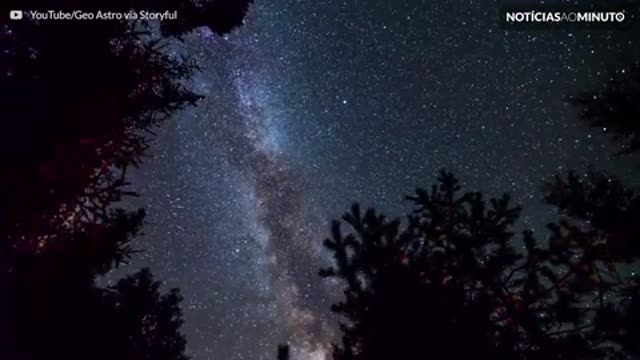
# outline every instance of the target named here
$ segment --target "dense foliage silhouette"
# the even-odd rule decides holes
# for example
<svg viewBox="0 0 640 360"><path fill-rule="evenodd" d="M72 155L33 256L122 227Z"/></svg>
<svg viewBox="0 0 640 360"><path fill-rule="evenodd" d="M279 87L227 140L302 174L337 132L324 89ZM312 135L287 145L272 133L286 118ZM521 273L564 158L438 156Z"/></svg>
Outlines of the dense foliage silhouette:
<svg viewBox="0 0 640 360"><path fill-rule="evenodd" d="M548 246L542 246L529 230L516 237L513 230L521 209L511 205L508 196L486 199L478 192L462 192L457 179L451 174L443 171L430 191L418 189L415 196L407 197L415 206L406 221L390 220L372 209L362 212L358 205L332 225L331 237L325 240L325 247L333 254L335 265L320 272L321 276L339 281L344 287L344 299L331 307L333 311L342 316L342 343L335 346L333 359L462 359L473 358L510 359L588 359L621 358L637 353L638 326L630 320L638 314L636 278L623 275L616 267L616 261L591 237L566 221L549 225L551 232ZM345 234L341 226L346 223L350 230Z"/></svg>
<svg viewBox="0 0 640 360"><path fill-rule="evenodd" d="M191 60L168 54L163 48L171 38L178 37L204 24L219 33L227 32L241 23L250 0L193 1L189 0L159 1L98 1L62 0L56 2L56 9L71 9L127 11L144 9L161 11L178 10L179 20L159 23L116 21L10 21L3 15L0 34L0 103L4 120L0 129L0 154L4 172L12 175L3 177L0 187L0 234L13 245L33 247L37 236L55 234L62 227L74 227L69 222L91 221L108 215L106 208L121 196L127 167L138 165L154 127L178 110L197 101L199 96L186 89L184 83L197 67ZM22 2L8 1L0 5L4 14L14 8L47 10L51 6L38 1Z"/></svg>
<svg viewBox="0 0 640 360"><path fill-rule="evenodd" d="M640 228L635 221L640 218L640 196L636 190L627 186L618 178L592 168L588 167L584 174L579 175L574 171L556 175L554 179L544 185L546 200L557 207L560 213L580 223L584 232L588 232L589 236L600 239L602 251L606 251L611 261L625 261L632 262L640 258L640 244L637 240L640 236Z"/></svg>
<svg viewBox="0 0 640 360"><path fill-rule="evenodd" d="M545 200L556 207L562 217L558 223L551 226L552 234L550 246L567 248L566 257L577 251L592 259L584 271L602 290L596 300L600 304L612 298L614 305L605 311L595 314L594 318L606 331L602 332L605 339L618 345L635 359L640 355L640 288L635 270L640 254L638 238L640 227L636 222L640 215L640 198L636 186L631 186L615 176L589 166L585 171L580 172L573 170L555 176L553 180L544 184ZM616 154L634 156L640 148L639 135L640 126L637 120L640 113L640 64L636 61L612 72L608 82L600 89L585 91L569 99L577 109L582 120L589 126L599 128L604 132L611 134L613 142L622 143ZM631 266L621 267L623 262Z"/></svg>
<svg viewBox="0 0 640 360"><path fill-rule="evenodd" d="M125 196L134 194L126 190L126 173L128 168L139 165L153 135L153 129L183 107L195 104L199 97L184 86L197 67L194 61L165 52L165 45L204 25L220 35L241 24L251 0L98 1L56 0L55 10L117 11L142 10L157 11L178 10L179 20L160 23L139 21L36 21L27 18L12 22L4 15L0 21L0 108L3 119L0 128L0 156L4 176L0 176L0 359L184 359L185 340L179 329L182 322L177 289L162 295L149 270L143 270L107 287L96 286L95 280L128 258L133 251L131 240L138 233L144 217L144 211L115 210L114 205ZM39 1L4 1L0 9L6 15L10 9L51 10L52 4Z"/></svg>

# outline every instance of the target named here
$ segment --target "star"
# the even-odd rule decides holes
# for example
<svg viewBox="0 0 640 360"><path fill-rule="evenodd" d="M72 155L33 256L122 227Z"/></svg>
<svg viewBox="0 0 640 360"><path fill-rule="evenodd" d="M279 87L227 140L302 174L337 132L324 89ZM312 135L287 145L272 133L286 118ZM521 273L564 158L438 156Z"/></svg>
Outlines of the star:
<svg viewBox="0 0 640 360"><path fill-rule="evenodd" d="M392 217L405 213L402 197L418 186L430 187L439 168L446 167L462 179L467 190L480 190L493 197L512 191L514 200L524 206L522 227L541 229L555 215L552 209L540 203L540 182L562 169L579 168L586 162L621 173L630 166L613 158L605 134L586 135L573 110L561 103L570 92L605 81L605 63L631 51L635 40L617 39L623 33L551 32L502 31L484 3L464 2L454 11L443 2L374 2L364 9L346 1L256 1L243 26L222 39L206 31L187 37L184 44L172 44L172 52L191 55L201 68L190 84L205 97L197 106L181 112L160 129L150 153L154 156L132 174L132 186L143 196L129 205L148 207L149 216L137 246L143 250L123 272L147 266L170 286L180 287L186 302L184 330L192 359L274 359L278 343L292 342L294 360L327 360L331 343L339 333L329 307L341 294L317 276L318 269L330 261L321 246L331 220L339 217L355 201L380 209Z"/></svg>

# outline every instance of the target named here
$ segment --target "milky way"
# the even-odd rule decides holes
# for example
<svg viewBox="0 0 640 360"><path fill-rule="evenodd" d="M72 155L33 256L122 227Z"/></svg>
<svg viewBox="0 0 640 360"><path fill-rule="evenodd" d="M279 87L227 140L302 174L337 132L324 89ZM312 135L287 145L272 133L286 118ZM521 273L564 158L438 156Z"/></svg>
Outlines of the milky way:
<svg viewBox="0 0 640 360"><path fill-rule="evenodd" d="M312 236L321 225L307 207L304 191L307 180L293 169L279 143L283 138L278 125L284 120L273 106L263 79L266 69L249 46L242 41L224 40L204 31L188 39L185 44L175 44L173 52L195 54L199 64L215 64L215 68L208 68L195 75L192 84L193 89L206 97L199 106L186 112L172 130L163 130L159 142L171 142L175 146L171 153L162 152L160 158L170 157L167 163L157 163L169 173L176 167L179 171L169 176L169 185L160 176L158 186L165 187L163 197L151 206L174 211L161 214L158 223L150 220L149 228L173 228L178 238L194 236L184 225L203 229L186 244L170 244L186 249L184 255L189 258L199 246L195 259L185 259L183 267L202 266L200 276L186 280L207 294L187 298L187 321L201 322L204 317L213 323L201 325L207 330L195 335L190 345L203 343L196 353L212 355L213 351L228 357L269 358L276 348L274 341L292 344L292 359L324 359L328 352L332 329L326 298L330 290L318 281L317 270L324 265L320 251L320 242ZM216 333L213 329L227 318L236 323ZM175 259L166 259L171 273L179 272ZM224 220L214 214L219 206L224 206ZM261 345L261 338L269 337L260 353L253 350ZM185 287L181 280L174 281L170 275L168 284ZM158 259L151 253L148 259L155 263ZM194 188L199 188L198 196L193 196ZM219 253L207 258L205 253ZM134 176L145 176L142 171ZM223 225L228 220L235 224Z"/></svg>
<svg viewBox="0 0 640 360"><path fill-rule="evenodd" d="M329 261L321 246L331 220L339 217L355 200L398 216L405 207L401 198L417 186L429 186L440 167L452 169L470 190L480 189L492 195L510 191L525 208L521 225L541 232L553 213L540 199L540 182L557 171L590 163L626 176L631 164L611 156L612 150L601 130L585 128L562 98L580 89L606 81L606 66L620 66L611 60L635 47L633 36L619 40L620 33L574 33L567 31L506 32L498 28L495 16L497 9L478 2L376 1L257 1L243 27L223 39L202 31L171 47L171 52L190 55L202 66L190 85L206 97L195 107L182 112L162 126L143 166L132 174L133 187L143 195L129 204L148 208L148 219L137 245L144 250L123 272L147 266L170 287L181 287L189 352L195 360L275 359L277 343L292 342L295 360L321 360L326 358L336 322L328 308L340 292L323 282L316 272Z"/></svg>
<svg viewBox="0 0 640 360"><path fill-rule="evenodd" d="M261 266L259 270L267 287L271 287L275 298L280 326L291 334L285 340L294 346L294 358L323 358L328 344L329 331L320 309L312 308L306 300L311 298L322 299L325 295L322 287L317 287L309 268L315 265L319 267L317 243L313 241L309 215L305 206L304 190L304 180L295 174L278 144L277 124L268 106L268 90L263 89L260 80L259 60L245 46L232 44L233 49L229 54L233 89L238 101L236 108L238 117L229 118L210 110L206 115L211 124L221 130L213 141L226 143L224 151L232 166L240 171L248 184L240 190L250 195L251 200L247 205L246 213L253 214L251 227L254 239L260 244L262 252L256 259Z"/></svg>

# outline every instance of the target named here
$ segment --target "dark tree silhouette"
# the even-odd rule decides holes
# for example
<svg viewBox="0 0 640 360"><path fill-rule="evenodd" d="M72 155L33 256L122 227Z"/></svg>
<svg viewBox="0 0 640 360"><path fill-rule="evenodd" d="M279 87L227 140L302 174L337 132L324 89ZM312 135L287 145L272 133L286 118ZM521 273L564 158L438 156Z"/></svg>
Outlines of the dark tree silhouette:
<svg viewBox="0 0 640 360"><path fill-rule="evenodd" d="M637 266L637 262L640 257L640 227L636 222L640 215L640 197L637 191L616 177L589 167L580 175L575 171L556 175L554 179L544 184L545 197L547 202L557 207L563 217L560 222L551 226L552 234L550 246L565 248L565 256L579 252L592 259L584 274L598 284L601 291L596 301L600 303L605 302L608 296L614 299L615 305L594 315L605 330L600 335L624 348L636 357L640 354L640 331L638 325L640 321L640 285L635 277L625 278L620 276L617 263L624 262ZM603 88L584 92L568 100L578 108L581 119L591 126L612 134L614 140L622 144L617 154L633 154L640 150L640 124L638 120L640 113L640 64L636 61L623 68L612 72L609 82Z"/></svg>
<svg viewBox="0 0 640 360"><path fill-rule="evenodd" d="M593 312L594 322L600 327L596 329L600 339L617 345L635 357L640 356L640 280L632 271L621 271L621 262L636 265L640 255L640 247L638 240L640 229L636 223L640 213L640 199L636 191L627 187L617 178L588 168L582 177L572 171L562 175L556 175L554 180L544 185L547 202L556 206L563 217L560 221L549 226L552 232L549 245L551 249L555 249L565 261L576 256L581 256L586 260L578 269L582 279L572 290L581 296L593 291L595 285L597 296L591 300L599 305L599 309ZM631 276L622 276L626 272L631 272Z"/></svg>
<svg viewBox="0 0 640 360"><path fill-rule="evenodd" d="M112 218L117 220L104 226L102 233L103 241L95 242L96 237L90 236L51 248L45 255L23 252L12 262L13 268L2 275L3 295L0 299L0 353L3 359L178 359L186 359L184 354L185 340L179 330L182 320L178 305L181 298L175 288L165 295L160 295L158 282L154 282L149 271L145 270L121 280L113 287L104 288L94 285L95 275L104 275L130 246L130 241L140 226L144 213L140 212L133 214L116 210Z"/></svg>
<svg viewBox="0 0 640 360"><path fill-rule="evenodd" d="M1 342L3 359L149 359L183 360L188 358L184 355L186 340L179 330L182 320L179 305L181 298L176 288L161 296L158 282L154 282L149 270L144 270L119 281L116 285L105 289L78 283L80 279L64 280L59 277L52 278L45 286L32 287L27 283L21 282L14 287L11 310L3 322L3 337ZM42 281L43 273L34 273L32 267L29 280ZM36 264L46 269L51 270L51 264ZM28 280L24 276L15 281Z"/></svg>
<svg viewBox="0 0 640 360"><path fill-rule="evenodd" d="M593 249L591 244L582 241L575 229L553 224L549 248L540 246L531 232L524 232L519 239L514 238L513 227L521 208L511 206L508 196L486 200L477 192L461 193L457 178L443 171L430 192L419 189L410 199L416 206L404 224L397 220L389 220L372 209L362 212L356 204L343 218L352 231L344 235L340 222L333 222L331 238L325 240L325 247L333 253L336 265L320 272L322 277L340 280L344 286L344 299L331 307L333 311L344 317L342 344L334 347L334 359L465 359L473 357L497 359L587 359L620 358L634 352L633 331L618 327L623 321L623 311L629 307L631 296L611 296L632 291L633 278L624 278L611 264L611 260ZM520 239L524 251L516 251L512 244Z"/></svg>
<svg viewBox="0 0 640 360"><path fill-rule="evenodd" d="M116 324L112 327L118 331L121 354L127 354L129 358L133 356L140 359L159 360L187 359L184 353L186 341L179 331L182 321L179 304L182 299L177 289L171 289L168 294L160 295L159 290L160 283L153 280L152 274L146 269L132 275L120 280L116 285L107 289L110 302L109 314L116 314ZM118 356L114 358L122 358Z"/></svg>
<svg viewBox="0 0 640 360"><path fill-rule="evenodd" d="M628 187L619 179L615 177L588 167L581 177L574 171L570 171L566 174L559 174L555 176L554 180L543 185L547 202L557 207L560 213L580 223L585 230L590 232L590 236L601 239L603 249L613 261L626 261L631 262L640 258L640 244L636 239L640 238L640 228L635 221L640 218L640 196L635 190Z"/></svg>
<svg viewBox="0 0 640 360"><path fill-rule="evenodd" d="M179 20L160 23L140 21L36 21L28 19L10 22L5 14L0 19L0 109L3 120L0 126L0 160L4 169L0 181L0 359L184 359L185 340L178 330L181 323L180 297L175 289L163 295L146 269L107 288L97 286L94 280L128 259L132 252L131 240L138 233L145 211L114 210L114 205L125 196L134 194L126 190L126 173L128 168L139 165L155 128L177 111L196 102L200 97L187 89L185 84L197 67L191 60L166 52L165 45L200 27L206 26L219 35L241 24L251 0L101 0L88 2L83 0L56 1L55 10L120 11L179 11ZM10 1L0 3L0 12L7 14L10 9L49 10L52 5L39 1Z"/></svg>
<svg viewBox="0 0 640 360"><path fill-rule="evenodd" d="M139 0L97 1L63 0L56 2L56 9L73 9L126 11L143 9L179 11L179 20L162 22L158 30L157 24L140 21L10 21L4 15L0 23L0 106L4 120L0 128L0 156L6 176L0 177L0 234L6 246L34 247L45 236L48 242L62 229L76 226L78 222L92 222L108 215L106 208L124 193L126 167L139 165L153 128L182 107L195 103L199 97L183 86L196 67L189 59L174 56L162 51L167 39L184 34L200 26L208 26L217 33L226 32L240 24L251 0L235 0L199 1L191 0L157 1ZM38 9L50 7L38 1L22 2L8 1L0 5L0 10L6 14L12 8Z"/></svg>
<svg viewBox="0 0 640 360"><path fill-rule="evenodd" d="M640 150L640 105L638 101L640 97L640 63L636 62L613 72L608 83L603 88L584 92L568 99L578 108L580 116L589 126L598 128L605 132L612 134L614 139L622 144L619 154L628 154Z"/></svg>

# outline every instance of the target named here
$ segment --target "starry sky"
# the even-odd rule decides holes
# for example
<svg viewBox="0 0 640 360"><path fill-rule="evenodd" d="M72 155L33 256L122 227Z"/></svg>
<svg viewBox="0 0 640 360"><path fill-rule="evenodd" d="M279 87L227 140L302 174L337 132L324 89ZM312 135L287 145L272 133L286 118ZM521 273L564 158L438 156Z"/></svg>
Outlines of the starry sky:
<svg viewBox="0 0 640 360"><path fill-rule="evenodd" d="M202 67L189 85L207 97L196 107L181 112L161 127L144 164L131 175L132 187L143 195L127 205L145 207L149 214L137 247L144 250L122 271L133 271L146 265L169 287L181 287L188 349L194 360L275 359L277 343L292 342L294 360L327 360L336 322L328 310L338 291L335 284L323 282L316 272L330 260L321 245L331 219L337 218L355 201L398 217L407 209L402 197L420 186L431 186L440 167L455 171L467 189L494 195L510 192L525 209L520 226L534 229L544 238L544 224L553 217L553 210L541 203L540 182L559 170L592 164L629 178L632 160L614 158L604 129L588 129L577 121L574 110L563 102L563 97L603 83L610 67L622 67L621 59L637 45L629 33L600 31L505 31L497 25L498 6L492 1L368 1L256 0L243 27L222 38L203 30L172 46L172 53L191 55Z"/></svg>

